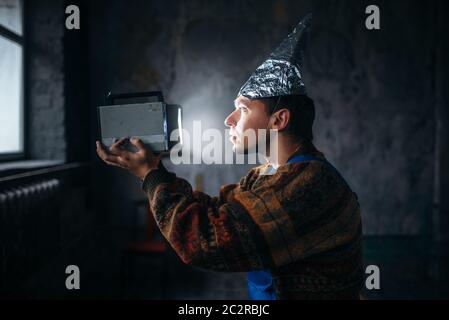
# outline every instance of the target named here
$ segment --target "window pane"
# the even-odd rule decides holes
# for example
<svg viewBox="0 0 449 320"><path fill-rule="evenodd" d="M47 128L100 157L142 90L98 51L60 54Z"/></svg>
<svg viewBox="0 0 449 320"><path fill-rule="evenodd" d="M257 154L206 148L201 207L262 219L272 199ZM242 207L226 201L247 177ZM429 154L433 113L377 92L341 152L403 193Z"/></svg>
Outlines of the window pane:
<svg viewBox="0 0 449 320"><path fill-rule="evenodd" d="M21 0L0 0L0 24L5 27L11 30L20 35L22 35L22 19Z"/></svg>
<svg viewBox="0 0 449 320"><path fill-rule="evenodd" d="M0 126L0 153L11 153L23 151L23 133L22 110L22 47L19 45L5 38L0 36Z"/></svg>

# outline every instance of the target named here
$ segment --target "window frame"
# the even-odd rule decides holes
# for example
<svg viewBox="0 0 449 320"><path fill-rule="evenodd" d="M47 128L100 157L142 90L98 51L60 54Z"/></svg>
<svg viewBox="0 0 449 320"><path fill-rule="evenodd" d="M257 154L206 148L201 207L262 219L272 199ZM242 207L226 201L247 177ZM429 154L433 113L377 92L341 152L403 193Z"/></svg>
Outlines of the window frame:
<svg viewBox="0 0 449 320"><path fill-rule="evenodd" d="M26 83L25 79L26 75L26 61L25 20L25 0L20 0L20 9L22 33L21 35L0 24L0 36L1 36L13 42L18 45L22 48L21 83L21 101L20 105L21 111L21 134L22 150L19 152L0 153L0 162L10 161L15 160L24 160L26 156L27 152L27 110L26 105L27 107Z"/></svg>

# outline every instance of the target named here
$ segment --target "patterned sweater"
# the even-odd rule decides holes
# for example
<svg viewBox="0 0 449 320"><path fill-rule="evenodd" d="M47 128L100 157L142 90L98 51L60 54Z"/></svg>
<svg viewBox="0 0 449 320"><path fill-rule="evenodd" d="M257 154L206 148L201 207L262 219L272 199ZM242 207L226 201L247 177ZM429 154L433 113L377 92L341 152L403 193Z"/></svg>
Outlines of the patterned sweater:
<svg viewBox="0 0 449 320"><path fill-rule="evenodd" d="M361 219L357 197L334 170L320 161L281 165L273 176L260 174L268 169L268 163L254 168L236 184L222 186L219 196L213 197L201 192L194 191L188 182L167 171L163 166L150 172L145 178L142 186L149 199L151 209L162 233L184 263L201 268L217 271L236 272L271 269L278 299L357 299L362 283ZM303 154L325 157L310 143L302 145L293 156Z"/></svg>

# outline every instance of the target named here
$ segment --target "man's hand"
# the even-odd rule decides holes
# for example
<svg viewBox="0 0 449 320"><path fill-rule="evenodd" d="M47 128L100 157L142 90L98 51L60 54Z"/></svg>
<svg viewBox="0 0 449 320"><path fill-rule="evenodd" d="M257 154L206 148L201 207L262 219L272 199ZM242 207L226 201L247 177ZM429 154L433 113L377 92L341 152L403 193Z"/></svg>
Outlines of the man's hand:
<svg viewBox="0 0 449 320"><path fill-rule="evenodd" d="M139 150L135 152L128 151L120 147L128 138L123 138L115 142L107 151L100 141L96 141L96 151L99 157L108 165L117 166L127 170L142 180L144 179L148 172L156 168L157 170L162 154L157 156L153 154L149 148L138 138L131 138L130 142Z"/></svg>

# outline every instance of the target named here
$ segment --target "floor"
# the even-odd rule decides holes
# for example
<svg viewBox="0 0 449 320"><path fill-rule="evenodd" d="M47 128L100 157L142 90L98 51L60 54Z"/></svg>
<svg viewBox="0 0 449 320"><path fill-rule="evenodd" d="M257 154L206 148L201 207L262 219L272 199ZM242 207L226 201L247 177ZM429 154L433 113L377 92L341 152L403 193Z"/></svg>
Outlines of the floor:
<svg viewBox="0 0 449 320"><path fill-rule="evenodd" d="M131 239L134 233L130 230L105 229L97 231L95 237L89 240L83 240L63 254L58 260L51 263L45 268L37 272L33 278L25 280L10 297L22 297L36 299L54 298L59 299L216 299L247 299L245 273L219 273L206 271L184 265L170 248L165 255L155 258L138 257L134 262L132 277L127 279L125 289L121 285L120 267L121 263L121 247ZM449 297L446 283L433 281L431 277L434 263L426 249L425 243L421 238L407 237L365 237L364 244L365 265L375 264L380 267L381 279L381 288L377 290L365 290L361 293L365 299L427 299ZM66 290L65 285L65 267L70 264L76 264L80 269L80 290Z"/></svg>

